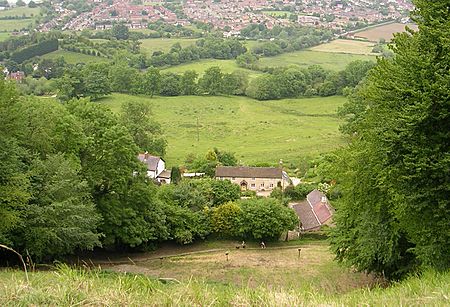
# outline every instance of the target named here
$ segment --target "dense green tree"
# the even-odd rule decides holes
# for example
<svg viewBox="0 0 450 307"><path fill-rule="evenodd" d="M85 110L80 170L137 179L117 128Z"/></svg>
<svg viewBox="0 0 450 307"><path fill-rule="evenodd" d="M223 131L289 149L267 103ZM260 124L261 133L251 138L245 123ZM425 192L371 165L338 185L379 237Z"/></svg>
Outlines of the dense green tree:
<svg viewBox="0 0 450 307"><path fill-rule="evenodd" d="M161 74L161 81L160 94L164 96L176 96L180 95L182 91L181 84L181 79L179 75L174 73L168 72L169 73L165 73Z"/></svg>
<svg viewBox="0 0 450 307"><path fill-rule="evenodd" d="M114 37L119 40L125 40L129 38L129 31L128 27L124 24L115 24L112 28L111 32L113 37Z"/></svg>
<svg viewBox="0 0 450 307"><path fill-rule="evenodd" d="M111 89L110 80L108 77L108 72L109 68L108 64L100 63L94 63L85 66L82 72L83 76L84 88L84 95L90 97L95 100L111 93Z"/></svg>
<svg viewBox="0 0 450 307"><path fill-rule="evenodd" d="M237 232L241 237L250 239L263 240L275 240L279 238L283 232L294 229L298 224L298 218L295 212L291 209L283 205L278 201L272 198L266 199L251 199L240 202L241 213L239 217Z"/></svg>
<svg viewBox="0 0 450 307"><path fill-rule="evenodd" d="M100 236L97 232L97 227L100 221L100 216L96 210L91 198L87 182L83 181L79 175L80 165L69 157L59 154L50 156L45 160L35 159L31 166L30 177L32 193L32 197L26 209L23 225L19 236L22 247L27 249L31 255L39 259L52 259L53 257L72 253L76 250L91 249L100 245Z"/></svg>
<svg viewBox="0 0 450 307"><path fill-rule="evenodd" d="M137 70L133 68L129 67L129 66L122 62L123 63L117 63L111 66L110 66L108 74L111 90L115 92L129 93L135 89L136 83L135 84L136 79L139 79L138 81L142 81L139 78L139 74ZM142 90L138 89L137 92L139 92ZM138 85L141 86L141 84Z"/></svg>
<svg viewBox="0 0 450 307"><path fill-rule="evenodd" d="M140 149L143 152L147 151L155 155L164 156L166 149L167 142L162 135L162 130L160 126L152 117L151 109L147 103L140 101L131 101L123 104L121 112L121 123L127 128L135 143Z"/></svg>
<svg viewBox="0 0 450 307"><path fill-rule="evenodd" d="M171 183L174 184L178 184L181 180L182 178L180 168L176 166L173 166L171 170Z"/></svg>
<svg viewBox="0 0 450 307"><path fill-rule="evenodd" d="M158 94L159 94L161 86L161 76L159 70L155 68L150 67L144 75L143 78L143 93L144 93L153 97L153 95Z"/></svg>
<svg viewBox="0 0 450 307"><path fill-rule="evenodd" d="M181 85L182 94L185 95L194 95L198 93L198 86L196 82L196 81L198 77L198 73L192 70L188 70L183 73L183 74L180 81Z"/></svg>
<svg viewBox="0 0 450 307"><path fill-rule="evenodd" d="M203 76L199 81L200 86L203 92L204 92L210 95L216 95L222 92L223 80L223 74L218 66L215 66L208 68L205 72Z"/></svg>
<svg viewBox="0 0 450 307"><path fill-rule="evenodd" d="M332 244L338 259L362 270L380 272L389 277L400 277L420 265L444 269L450 268L450 234L448 230L450 212L449 199L450 192L449 179L450 158L449 153L450 127L448 86L450 75L448 68L450 45L446 38L450 34L448 26L449 20L448 3L423 0L417 0L413 18L419 27L419 31L399 34L394 38L393 45L394 57L390 59L380 59L364 84L360 88L356 99L348 104L358 103L355 107L346 108L358 114L348 114L359 119L352 124L353 143L338 156L336 176L342 184L343 195L336 213L336 227L332 233Z"/></svg>
<svg viewBox="0 0 450 307"><path fill-rule="evenodd" d="M211 226L213 231L223 237L233 237L238 234L237 230L239 229L239 218L242 213L240 208L238 204L234 202L229 202L221 205L213 209L211 215Z"/></svg>

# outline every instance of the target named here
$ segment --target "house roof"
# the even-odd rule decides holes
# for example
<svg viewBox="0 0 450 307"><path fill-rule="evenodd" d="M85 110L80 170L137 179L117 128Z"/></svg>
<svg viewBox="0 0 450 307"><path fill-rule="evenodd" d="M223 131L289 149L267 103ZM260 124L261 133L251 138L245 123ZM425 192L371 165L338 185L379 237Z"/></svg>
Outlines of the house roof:
<svg viewBox="0 0 450 307"><path fill-rule="evenodd" d="M215 173L215 177L232 177L255 178L275 178L282 179L282 168L266 167L236 167L218 166Z"/></svg>
<svg viewBox="0 0 450 307"><path fill-rule="evenodd" d="M145 153L141 153L137 155L139 160L147 165L147 169L150 171L156 171L157 169L158 164L160 160L164 161L163 159L157 156L152 156Z"/></svg>
<svg viewBox="0 0 450 307"><path fill-rule="evenodd" d="M329 203L325 195L321 191L315 190L307 195L307 199L299 204L293 205L293 208L296 212L299 217L302 224L302 227L304 231L316 229L325 223L332 217L334 210Z"/></svg>
<svg viewBox="0 0 450 307"><path fill-rule="evenodd" d="M158 178L167 179L171 179L171 171L165 170L161 172L158 176Z"/></svg>

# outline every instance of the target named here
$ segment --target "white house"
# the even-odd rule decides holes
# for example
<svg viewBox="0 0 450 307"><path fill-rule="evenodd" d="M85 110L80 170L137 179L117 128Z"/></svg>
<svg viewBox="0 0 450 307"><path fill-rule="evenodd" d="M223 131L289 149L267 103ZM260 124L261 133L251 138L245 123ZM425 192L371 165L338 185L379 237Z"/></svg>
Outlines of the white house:
<svg viewBox="0 0 450 307"><path fill-rule="evenodd" d="M147 168L147 176L150 178L155 179L159 182L163 182L168 183L170 182L170 174L168 179L167 177L167 172L169 171L165 171L165 162L161 157L149 155L148 152L144 152L146 153L141 153L138 155L138 159L145 164L146 164Z"/></svg>

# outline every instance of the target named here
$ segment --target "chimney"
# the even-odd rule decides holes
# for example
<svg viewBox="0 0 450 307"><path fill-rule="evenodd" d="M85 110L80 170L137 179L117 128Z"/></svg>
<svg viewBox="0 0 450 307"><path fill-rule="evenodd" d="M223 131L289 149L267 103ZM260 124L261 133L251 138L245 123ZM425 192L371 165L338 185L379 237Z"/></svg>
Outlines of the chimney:
<svg viewBox="0 0 450 307"><path fill-rule="evenodd" d="M326 204L327 203L327 199L326 196L322 196L321 201L322 203Z"/></svg>
<svg viewBox="0 0 450 307"><path fill-rule="evenodd" d="M144 156L144 161L147 161L148 157L149 157L148 152L149 151L145 151Z"/></svg>

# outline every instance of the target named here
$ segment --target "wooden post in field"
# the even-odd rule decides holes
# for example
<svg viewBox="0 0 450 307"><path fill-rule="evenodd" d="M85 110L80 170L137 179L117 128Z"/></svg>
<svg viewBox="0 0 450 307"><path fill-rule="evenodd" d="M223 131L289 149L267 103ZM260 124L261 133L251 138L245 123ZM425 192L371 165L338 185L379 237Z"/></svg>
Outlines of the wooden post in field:
<svg viewBox="0 0 450 307"><path fill-rule="evenodd" d="M229 254L228 250L225 254L226 256L226 260L229 261Z"/></svg>
<svg viewBox="0 0 450 307"><path fill-rule="evenodd" d="M301 248L298 248L298 259L300 259L301 252Z"/></svg>

